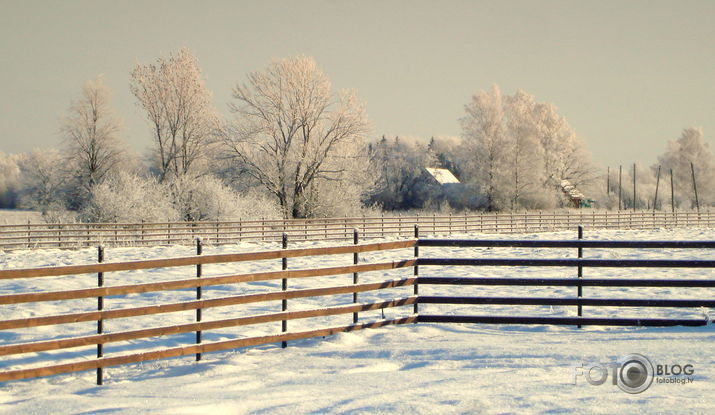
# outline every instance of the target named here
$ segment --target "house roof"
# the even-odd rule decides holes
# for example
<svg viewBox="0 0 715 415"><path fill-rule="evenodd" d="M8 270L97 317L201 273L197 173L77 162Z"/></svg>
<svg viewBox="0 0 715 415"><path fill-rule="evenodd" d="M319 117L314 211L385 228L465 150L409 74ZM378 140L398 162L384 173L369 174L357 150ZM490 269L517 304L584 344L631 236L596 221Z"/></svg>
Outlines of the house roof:
<svg viewBox="0 0 715 415"><path fill-rule="evenodd" d="M441 168L430 168L428 167L424 169L439 183L443 185L446 184L460 183L458 179L454 176L452 172L447 169Z"/></svg>

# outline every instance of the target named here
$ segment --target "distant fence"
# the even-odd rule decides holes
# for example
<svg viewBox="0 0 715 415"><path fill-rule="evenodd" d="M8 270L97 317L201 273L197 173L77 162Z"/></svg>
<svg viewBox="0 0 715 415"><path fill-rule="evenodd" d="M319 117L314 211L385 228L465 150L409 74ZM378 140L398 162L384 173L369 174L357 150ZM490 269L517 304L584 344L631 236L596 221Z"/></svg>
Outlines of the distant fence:
<svg viewBox="0 0 715 415"><path fill-rule="evenodd" d="M715 268L715 260L582 259L582 250L591 248L688 249L715 249L715 241L477 240L413 239L403 241L219 255L202 255L200 240L197 245L197 256L180 258L31 269L0 270L0 281L15 285L18 279L97 273L97 284L92 287L66 291L17 293L0 296L0 305L10 306L52 301L60 308L72 300L97 298L96 307L90 311L38 316L28 307L24 317L0 321L0 331L96 321L98 334L64 337L51 334L48 340L0 345L0 355L9 356L91 346L96 348L96 357L83 356L79 361L57 364L48 353L37 355L41 365L28 368L24 360L9 361L0 371L0 382L96 369L98 384L102 383L104 367L196 354L196 360L201 360L201 353L279 342L285 347L288 341L363 329L410 323L476 323L646 326L704 325L709 322L704 319L646 318L595 318L582 316L582 307L715 307L713 297L680 299L664 298L631 299L625 298L583 298L582 287L688 287L715 288L714 279L656 279L582 278L584 268ZM429 314L420 312L419 304L448 304L557 305L577 307L577 315L570 317ZM528 249L541 248L574 248L578 254L572 259L437 258L421 256L420 249L429 247L486 248L515 247ZM464 287L458 292L465 293L468 286L508 286L575 287L573 295L552 297L484 296L437 296L420 294L421 287L456 285ZM146 270L180 266L196 266L196 275L185 279L104 287L105 273L133 270ZM464 267L485 267L568 267L576 270L576 275L562 278L505 278L471 277ZM145 352L104 356L104 344L193 332L197 335L190 343ZM104 309L103 297L165 291L196 289L196 300ZM140 329L103 333L104 320L131 318L195 310L194 323L152 326L141 323ZM202 276L202 265L281 259L281 270L233 275ZM242 337L233 331L231 339L204 342L202 336L207 331L281 321L280 334ZM202 321L202 310L239 305L268 303L277 305L279 299L282 311ZM265 287L263 292L202 299L203 287L282 280L281 287ZM291 258L352 254L352 260L345 266L287 270L287 260ZM313 327L309 330L288 331L288 320L352 314L349 324ZM335 279L329 287L288 289L289 280L352 274L352 284L340 284ZM358 255L364 253L411 249L398 260L359 264ZM367 283L359 281L359 274L374 271L393 271L407 268L410 275ZM373 301L358 302L358 293L371 293L401 287L413 287L409 293ZM330 305L288 308L288 301L329 296ZM358 313L395 308L399 316L361 321ZM450 266L448 272L426 268L437 275L425 275L424 267ZM352 298L339 300L333 296L352 293ZM103 252L100 248L98 260L103 261Z"/></svg>
<svg viewBox="0 0 715 415"><path fill-rule="evenodd" d="M261 242L279 242L285 232L292 241L337 240L351 240L353 229L358 229L364 238L409 237L414 226L419 226L423 234L432 236L471 233L518 233L568 230L580 225L590 229L643 229L689 227L712 227L715 223L715 215L709 211L699 212L631 211L598 211L571 210L559 212L514 212L471 214L359 217L305 219L145 223L89 223L0 225L0 250L44 248L66 248L73 249L97 245L114 246L150 246L180 244L193 244L198 237L213 245L238 243L246 241Z"/></svg>

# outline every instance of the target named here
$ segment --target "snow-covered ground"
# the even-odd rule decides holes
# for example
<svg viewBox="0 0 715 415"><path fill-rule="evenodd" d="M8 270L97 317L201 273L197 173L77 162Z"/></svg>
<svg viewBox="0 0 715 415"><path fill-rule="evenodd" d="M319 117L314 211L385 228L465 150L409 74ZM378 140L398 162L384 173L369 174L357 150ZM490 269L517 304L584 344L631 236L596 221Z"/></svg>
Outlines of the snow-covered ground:
<svg viewBox="0 0 715 415"><path fill-rule="evenodd" d="M524 413L597 412L712 413L715 407L712 391L715 381L715 330L712 325L698 328L625 328L416 324L340 334L336 336L292 342L286 350L274 345L205 354L202 362L196 363L191 356L106 369L104 386L94 386L94 371L0 384L0 413L36 414L192 413ZM609 383L592 387L580 375L573 384L575 368L609 364L629 353L642 353L655 364L691 364L694 368L692 384L654 384L642 394L629 395ZM0 256L1 269L92 263L97 253L90 249L78 251L16 251ZM421 305L421 313L575 316L575 307ZM421 257L513 257L574 258L575 249L479 249L421 248ZM572 297L574 288L421 286L420 294L553 296ZM443 275L549 277L574 276L574 269L420 267L420 275ZM715 229L680 229L651 231L603 231L587 233L586 239L639 240L715 240ZM632 288L586 288L585 297L652 298L713 298L711 289ZM87 288L96 283L96 276L83 275L69 278L38 278L0 283L0 294ZM2 343L13 343L95 333L95 322L54 326L0 332ZM713 278L715 273L709 270L585 269L585 277L624 278ZM65 303L39 303L30 311L27 305L2 306L2 319L8 319L94 309L96 298ZM584 258L713 258L708 250L586 250ZM72 362L95 356L93 347L3 357L2 369L36 366L49 358ZM584 316L678 317L701 318L710 310L692 310L584 307ZM105 274L106 286L191 277L193 267ZM113 261L189 256L191 247L108 248L105 260ZM148 317L104 321L107 332L194 321L193 311ZM105 345L105 357L191 343L194 334ZM191 289L167 293L152 293L104 299L108 309L153 303L189 300L195 295ZM280 269L279 260L204 266L204 276ZM273 305L258 304L204 310L204 321L280 310L280 301ZM205 342L278 332L279 323L204 332ZM280 281L205 288L204 298L278 290ZM352 255L289 259L290 269L351 264ZM351 275L290 280L290 289L349 284ZM291 310L351 302L351 295L289 300ZM293 330L350 323L351 315L288 322ZM276 245L247 244L204 248L205 254L275 249ZM573 231L546 234L469 236L483 238L574 239ZM361 263L411 257L411 250L361 254ZM412 269L361 274L361 283L410 276ZM361 301L409 296L411 287L361 294ZM410 307L385 310L386 318L409 314ZM380 318L380 311L361 314L361 322ZM290 246L317 246L327 244L312 242Z"/></svg>
<svg viewBox="0 0 715 415"><path fill-rule="evenodd" d="M27 224L28 222L35 223L44 223L41 213L36 211L23 210L19 209L0 209L0 225L10 225Z"/></svg>

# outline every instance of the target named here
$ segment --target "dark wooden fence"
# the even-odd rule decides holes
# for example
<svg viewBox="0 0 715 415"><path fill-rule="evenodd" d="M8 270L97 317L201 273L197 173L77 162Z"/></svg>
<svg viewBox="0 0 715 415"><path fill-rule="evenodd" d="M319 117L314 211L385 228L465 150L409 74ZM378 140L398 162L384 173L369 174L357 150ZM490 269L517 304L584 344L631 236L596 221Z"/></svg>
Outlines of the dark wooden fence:
<svg viewBox="0 0 715 415"><path fill-rule="evenodd" d="M588 268L618 268L635 269L666 268L676 270L682 268L715 268L715 261L711 260L635 259L581 259L583 249L594 248L621 249L715 249L715 241L606 241L584 240L559 241L537 240L455 240L419 239L419 247L447 247L470 248L480 247L555 248L572 248L576 250L578 258L570 259L432 258L419 257L418 263L419 267L437 266L482 267L569 267L574 269L575 278L502 278L438 277L420 277L417 282L421 285L492 286L575 287L575 296L570 298L508 297L418 296L418 304L514 305L577 306L577 315L572 317L510 316L476 315L436 315L420 314L417 322L447 323L542 324L569 325L660 326L698 326L708 324L706 319L645 318L588 318L582 316L583 307L659 307L686 308L715 307L715 297L704 299L641 299L613 298L583 298L582 287L629 287L715 288L715 279L651 279L583 278L583 271Z"/></svg>
<svg viewBox="0 0 715 415"><path fill-rule="evenodd" d="M291 241L305 241L324 240L351 241L353 229L358 229L363 239L380 238L410 237L415 226L419 226L423 235L433 236L472 233L515 233L571 230L580 225L588 229L645 229L687 227L712 227L715 223L715 214L708 211L699 212L607 211L568 210L557 212L517 212L466 214L358 217L307 219L200 222L130 223L87 223L0 225L0 250L43 248L65 248L72 249L98 245L113 246L149 246L179 244L193 244L197 237L213 245L238 243L247 241L260 242L280 242L283 234L287 234Z"/></svg>
<svg viewBox="0 0 715 415"><path fill-rule="evenodd" d="M690 326L708 324L705 319L645 318L595 318L582 316L583 307L715 307L713 298L666 299L588 298L582 295L582 287L690 287L715 288L715 279L646 279L584 278L582 270L592 268L715 268L715 260L583 259L582 250L592 248L623 249L714 249L715 241L604 241L582 240L460 240L415 238L402 241L218 255L198 255L190 257L115 263L102 262L95 264L45 268L0 270L0 283L11 287L18 279L97 274L98 284L90 288L60 291L15 293L0 296L0 306L52 301L61 303L85 298L97 298L97 309L36 317L29 305L24 317L0 320L0 331L97 321L97 334L74 336L0 345L0 355L9 356L90 346L96 348L96 357L82 356L82 360L63 363L54 362L51 355L36 355L41 365L28 368L22 359L12 361L0 370L0 382L97 369L97 382L101 384L105 367L195 354L198 361L202 353L270 343L278 343L363 329L410 323L466 323L663 326L681 325ZM577 316L567 317L427 314L419 312L419 304L456 304L549 305L573 306L577 308ZM499 258L438 258L428 255L431 247L475 248L479 247L574 248L578 258L531 259ZM461 286L460 293L470 286L498 286L575 287L574 295L567 297L443 296L423 295L433 285ZM145 270L196 265L196 275L184 279L115 286L103 286L107 273L135 270ZM196 288L196 300L107 309L103 308L104 297ZM189 344L165 347L160 350L105 356L104 344L193 332L197 338ZM108 333L103 332L103 321L196 310L194 323L162 325ZM527 267L571 267L577 272L562 278L470 277L470 269L481 266L518 267L514 272ZM222 264L279 259L281 270L205 277L201 267L210 264ZM281 321L280 333L260 336L240 337L208 342L203 341L202 336L206 331ZM246 304L258 304L281 301L281 311L202 321L201 310ZM282 285L266 292L250 293L207 299L201 297L200 288L282 280ZM286 269L288 258L329 256L344 255L348 265L305 269ZM317 288L288 289L289 280L353 274L352 284L338 284ZM340 294L353 294L348 303L332 300L331 305L289 311L287 301L312 297L331 297ZM345 324L325 326L318 320L310 330L288 331L287 321L349 314ZM377 301L358 302L358 293L370 293L413 286L413 292L400 291L401 296ZM409 275L372 282L360 282L358 276L371 271L392 271L410 269ZM358 254L389 250L402 259L359 264ZM394 308L398 314L393 317L359 321L357 313ZM440 270L432 275L435 266L450 266L451 277ZM407 255L405 249L415 250Z"/></svg>

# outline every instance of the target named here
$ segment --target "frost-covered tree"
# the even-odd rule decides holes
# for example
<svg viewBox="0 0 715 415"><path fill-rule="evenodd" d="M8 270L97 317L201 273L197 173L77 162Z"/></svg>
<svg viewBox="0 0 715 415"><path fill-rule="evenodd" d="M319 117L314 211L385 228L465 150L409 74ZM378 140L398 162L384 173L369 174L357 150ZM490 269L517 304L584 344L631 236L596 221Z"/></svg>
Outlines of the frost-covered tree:
<svg viewBox="0 0 715 415"><path fill-rule="evenodd" d="M107 175L116 170L125 153L125 145L119 138L121 122L111 105L111 94L101 75L85 84L80 98L72 103L62 124L61 133L63 140L63 152L68 162L66 166L74 180L74 187L77 193L73 205L81 206L86 199L92 188L103 181Z"/></svg>
<svg viewBox="0 0 715 415"><path fill-rule="evenodd" d="M390 140L383 136L379 141L370 145L370 162L369 169L377 178L377 185L368 200L368 204L377 204L386 210L403 210L415 208L423 208L430 196L430 187L424 172L424 167L435 167L436 159L432 157L426 146L412 139L396 137Z"/></svg>
<svg viewBox="0 0 715 415"><path fill-rule="evenodd" d="M570 181L576 187L589 184L595 177L594 168L591 162L590 155L581 141L563 116L559 115L555 106L550 103L538 103L534 108L537 121L538 135L542 150L541 154L543 158L542 164L544 171L544 185L550 187L558 187L561 180L565 179Z"/></svg>
<svg viewBox="0 0 715 415"><path fill-rule="evenodd" d="M455 176L460 177L462 176L460 165L464 157L462 149L462 139L457 136L437 136L430 139L428 146L428 153L434 154L434 164L428 167L436 167L445 168L451 171Z"/></svg>
<svg viewBox="0 0 715 415"><path fill-rule="evenodd" d="M313 214L312 207L321 201L310 197L321 197L325 192L311 192L317 187L328 186L350 180L355 184L344 190L359 194L363 192L367 177L365 170L364 138L368 130L368 123L363 106L352 91L332 92L329 79L317 66L313 58L300 56L276 61L263 71L249 73L247 83L237 85L233 90L233 99L230 108L235 115L235 122L223 130L224 156L233 161L234 166L253 178L277 199L285 217L305 217Z"/></svg>
<svg viewBox="0 0 715 415"><path fill-rule="evenodd" d="M194 179L187 176L178 177L164 183L167 190L171 197L173 205L181 220L192 221L220 221L246 219L257 219L261 218L274 219L281 217L280 210L275 203L262 197L255 193L240 194L225 184L219 179L210 175Z"/></svg>
<svg viewBox="0 0 715 415"><path fill-rule="evenodd" d="M471 156L465 168L468 172L472 182L478 183L482 188L486 198L486 209L490 211L500 209L504 207L508 198L506 188L509 178L507 165L509 156L506 121L501 91L497 85L493 85L491 91L479 91L465 107L466 115L460 119L465 148Z"/></svg>
<svg viewBox="0 0 715 415"><path fill-rule="evenodd" d="M22 207L40 211L47 222L63 215L66 210L65 203L66 184L67 182L63 168L64 161L59 151L51 149L34 149L27 157L23 158L20 164L21 178L21 188L20 203Z"/></svg>
<svg viewBox="0 0 715 415"><path fill-rule="evenodd" d="M81 220L88 222L118 222L137 223L141 221L156 222L174 221L180 218L174 206L167 188L161 185L152 177L143 177L136 174L124 171L120 171L92 189L89 200L80 212Z"/></svg>
<svg viewBox="0 0 715 415"><path fill-rule="evenodd" d="M466 156L458 157L466 179L476 188L480 188L485 197L487 210L510 208L549 208L563 199L560 187L561 180L566 179L578 187L589 183L595 176L588 154L565 119L559 115L552 104L535 102L534 97L522 91L518 91L513 95L504 97L496 84L490 91L481 91L474 95L471 102L465 106L466 116L461 119L464 143L463 148Z"/></svg>
<svg viewBox="0 0 715 415"><path fill-rule="evenodd" d="M539 199L543 197L544 192L543 181L544 183L543 149L540 144L538 132L538 119L535 112L536 104L534 97L519 89L513 96L507 97L505 106L507 133L508 156L507 161L511 175L511 188L510 197L512 210L516 209L521 206L528 207L540 207Z"/></svg>
<svg viewBox="0 0 715 415"><path fill-rule="evenodd" d="M161 57L153 64L137 65L131 73L130 87L140 106L145 110L152 132L155 146L153 156L160 181L173 177L189 174L197 175L203 173L206 168L206 160L212 140L218 124L218 118L211 102L211 92L207 89L196 59L187 49L181 49L177 54L170 54L168 58Z"/></svg>
<svg viewBox="0 0 715 415"><path fill-rule="evenodd" d="M707 142L705 141L702 128L689 127L685 129L677 140L669 142L665 153L658 157L658 162L662 167L664 173L672 169L674 178L676 205L687 208L692 208L696 207L691 168L692 162L695 172L698 198L701 205L712 204L715 200L715 160Z"/></svg>

